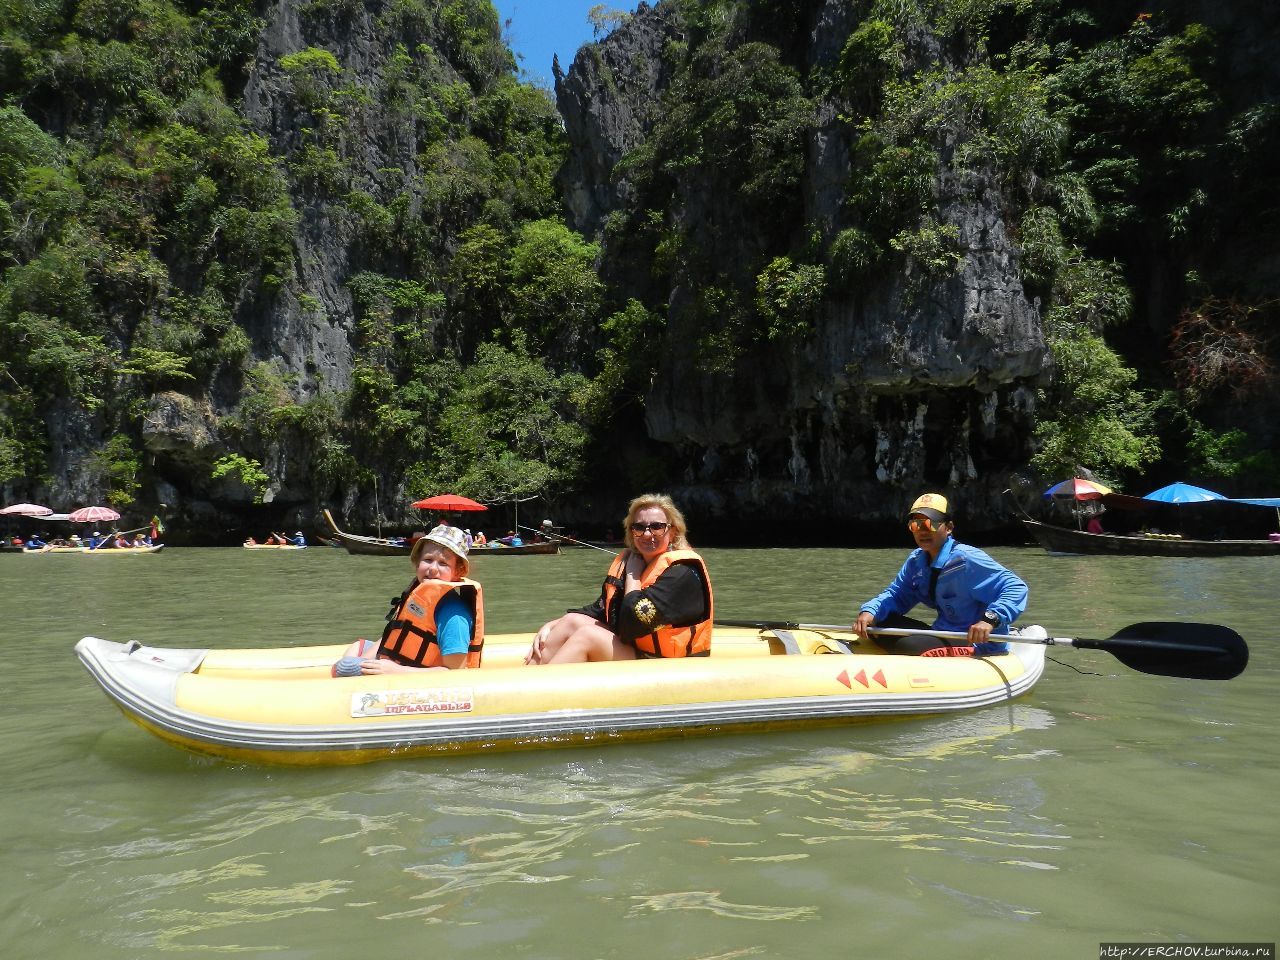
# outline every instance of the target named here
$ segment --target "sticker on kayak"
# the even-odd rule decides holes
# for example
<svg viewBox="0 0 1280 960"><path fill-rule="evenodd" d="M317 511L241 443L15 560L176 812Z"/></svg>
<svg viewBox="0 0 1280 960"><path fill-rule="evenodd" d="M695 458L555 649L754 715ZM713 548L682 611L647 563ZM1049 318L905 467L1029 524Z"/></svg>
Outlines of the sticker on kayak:
<svg viewBox="0 0 1280 960"><path fill-rule="evenodd" d="M374 717L400 715L470 712L473 708L473 696L471 688L445 689L395 690L355 693L351 694L351 717Z"/></svg>

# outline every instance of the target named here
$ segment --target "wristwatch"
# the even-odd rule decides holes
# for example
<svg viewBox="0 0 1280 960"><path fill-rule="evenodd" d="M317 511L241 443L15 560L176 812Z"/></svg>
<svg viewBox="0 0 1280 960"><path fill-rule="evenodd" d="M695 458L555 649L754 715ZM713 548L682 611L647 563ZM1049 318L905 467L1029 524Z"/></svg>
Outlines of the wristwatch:
<svg viewBox="0 0 1280 960"><path fill-rule="evenodd" d="M993 629L998 628L1001 623L1000 617L991 610L987 610L982 615L981 620L991 625Z"/></svg>

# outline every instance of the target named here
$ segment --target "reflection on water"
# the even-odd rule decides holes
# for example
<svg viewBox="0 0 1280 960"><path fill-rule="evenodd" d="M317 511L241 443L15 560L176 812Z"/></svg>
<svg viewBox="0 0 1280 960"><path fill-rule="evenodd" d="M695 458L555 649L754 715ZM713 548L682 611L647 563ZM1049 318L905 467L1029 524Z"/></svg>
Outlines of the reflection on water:
<svg viewBox="0 0 1280 960"><path fill-rule="evenodd" d="M1216 684L1137 675L1100 652L1060 650L1054 656L1096 677L1051 664L1031 697L971 713L801 732L313 770L285 770L218 763L180 753L125 722L84 675L69 652L83 631L162 644L255 645L274 635L305 643L375 632L384 602L404 574L399 561L362 560L323 550L273 558L189 549L123 577L105 570L23 566L31 559L0 557L14 589L0 599L0 612L33 654L13 660L1 704L0 762L14 774L1 783L0 853L6 877L0 938L14 957L126 957L247 953L323 959L417 949L488 958L498 951L569 960L654 955L684 960L829 955L1021 957L1032 937L1040 957L1091 957L1100 940L1274 939L1272 907L1280 873L1271 854L1270 804L1280 785L1274 758L1271 683L1280 661L1265 638L1277 611L1267 579L1240 562L1051 558L1037 551L995 551L1033 584L1030 617L1060 635L1106 637L1130 621L1177 618L1225 621L1253 640L1254 663L1242 679ZM710 551L723 615L842 622L898 568L901 551ZM601 561L585 551L556 558L493 559L477 564L497 631L528 629L594 593ZM65 596L95 597L82 621ZM189 607L179 592L196 577L203 586Z"/></svg>

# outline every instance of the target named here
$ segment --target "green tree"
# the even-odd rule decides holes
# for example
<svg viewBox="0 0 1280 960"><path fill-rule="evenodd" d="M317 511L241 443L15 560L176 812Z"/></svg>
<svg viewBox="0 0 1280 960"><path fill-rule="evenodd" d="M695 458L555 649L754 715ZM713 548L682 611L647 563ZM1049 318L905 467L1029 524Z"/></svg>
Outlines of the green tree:
<svg viewBox="0 0 1280 960"><path fill-rule="evenodd" d="M652 383L658 356L650 345L661 342L662 319L633 298L621 309L605 320L600 329L608 337L608 345L600 350L597 356L599 370L583 399L582 408L584 415L593 426L607 427L614 416L633 416L636 407L642 405L644 393Z"/></svg>
<svg viewBox="0 0 1280 960"><path fill-rule="evenodd" d="M745 200L755 205L782 204L788 209L797 201L794 193L804 167L804 144L807 131L814 124L813 107L794 68L781 62L778 49L766 43L752 42L728 49L719 44L709 44L695 55L689 67L676 81L669 107L652 134L656 159L664 172L676 176L699 169L715 169L731 188L741 190Z"/></svg>
<svg viewBox="0 0 1280 960"><path fill-rule="evenodd" d="M789 257L776 257L757 278L757 308L767 324L766 335L769 340L788 340L810 332L826 287L825 270L819 265L793 263Z"/></svg>
<svg viewBox="0 0 1280 960"><path fill-rule="evenodd" d="M106 501L113 507L122 508L134 503L140 484L138 476L142 460L128 437L116 433L101 449L87 456L84 466L90 481L104 490Z"/></svg>
<svg viewBox="0 0 1280 960"><path fill-rule="evenodd" d="M1052 413L1040 419L1035 433L1039 449L1031 463L1044 477L1072 475L1077 466L1088 466L1104 478L1113 480L1122 471L1135 471L1156 460L1161 450L1152 429L1150 400L1134 387L1137 376L1100 337L1083 329L1051 340L1055 369L1052 389L1041 394L1041 409Z"/></svg>
<svg viewBox="0 0 1280 960"><path fill-rule="evenodd" d="M11 434L13 427L11 419L0 414L0 484L6 484L13 480L21 478L25 475L25 452L21 441Z"/></svg>
<svg viewBox="0 0 1280 960"><path fill-rule="evenodd" d="M593 29L593 36L597 39L608 34L630 20L632 15L624 10L607 7L604 3L593 5L588 11L587 18Z"/></svg>
<svg viewBox="0 0 1280 960"><path fill-rule="evenodd" d="M211 470L211 479L218 480L226 478L243 486L251 493L254 504L262 504L271 479L258 460L245 457L237 453L231 453L219 458L215 461Z"/></svg>
<svg viewBox="0 0 1280 960"><path fill-rule="evenodd" d="M598 245L588 242L558 221L540 220L525 225L520 230L510 256L508 268L512 284L514 321L519 328L533 335L542 347L551 348L553 339L565 337L569 347L585 336L597 317L603 292L603 285L595 273L594 262L598 252Z"/></svg>
<svg viewBox="0 0 1280 960"><path fill-rule="evenodd" d="M491 342L480 345L474 365L467 368L446 404L432 442L436 452L416 494L424 494L430 489L450 489L483 501L503 501L535 495L546 497L562 494L579 480L582 453L589 437L575 413L587 382L578 374L555 375L530 350L525 338L517 336L510 348Z"/></svg>

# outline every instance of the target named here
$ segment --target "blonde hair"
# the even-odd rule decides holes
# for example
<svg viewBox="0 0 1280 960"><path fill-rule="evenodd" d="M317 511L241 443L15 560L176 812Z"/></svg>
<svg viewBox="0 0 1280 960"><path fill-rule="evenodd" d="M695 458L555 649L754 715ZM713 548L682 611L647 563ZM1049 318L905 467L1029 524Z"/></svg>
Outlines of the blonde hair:
<svg viewBox="0 0 1280 960"><path fill-rule="evenodd" d="M623 524L625 545L632 550L636 549L631 529L631 525L638 513L642 510L655 507L663 510L670 525L670 549L691 549L687 537L687 524L684 516L670 496L663 494L642 494L631 501Z"/></svg>

